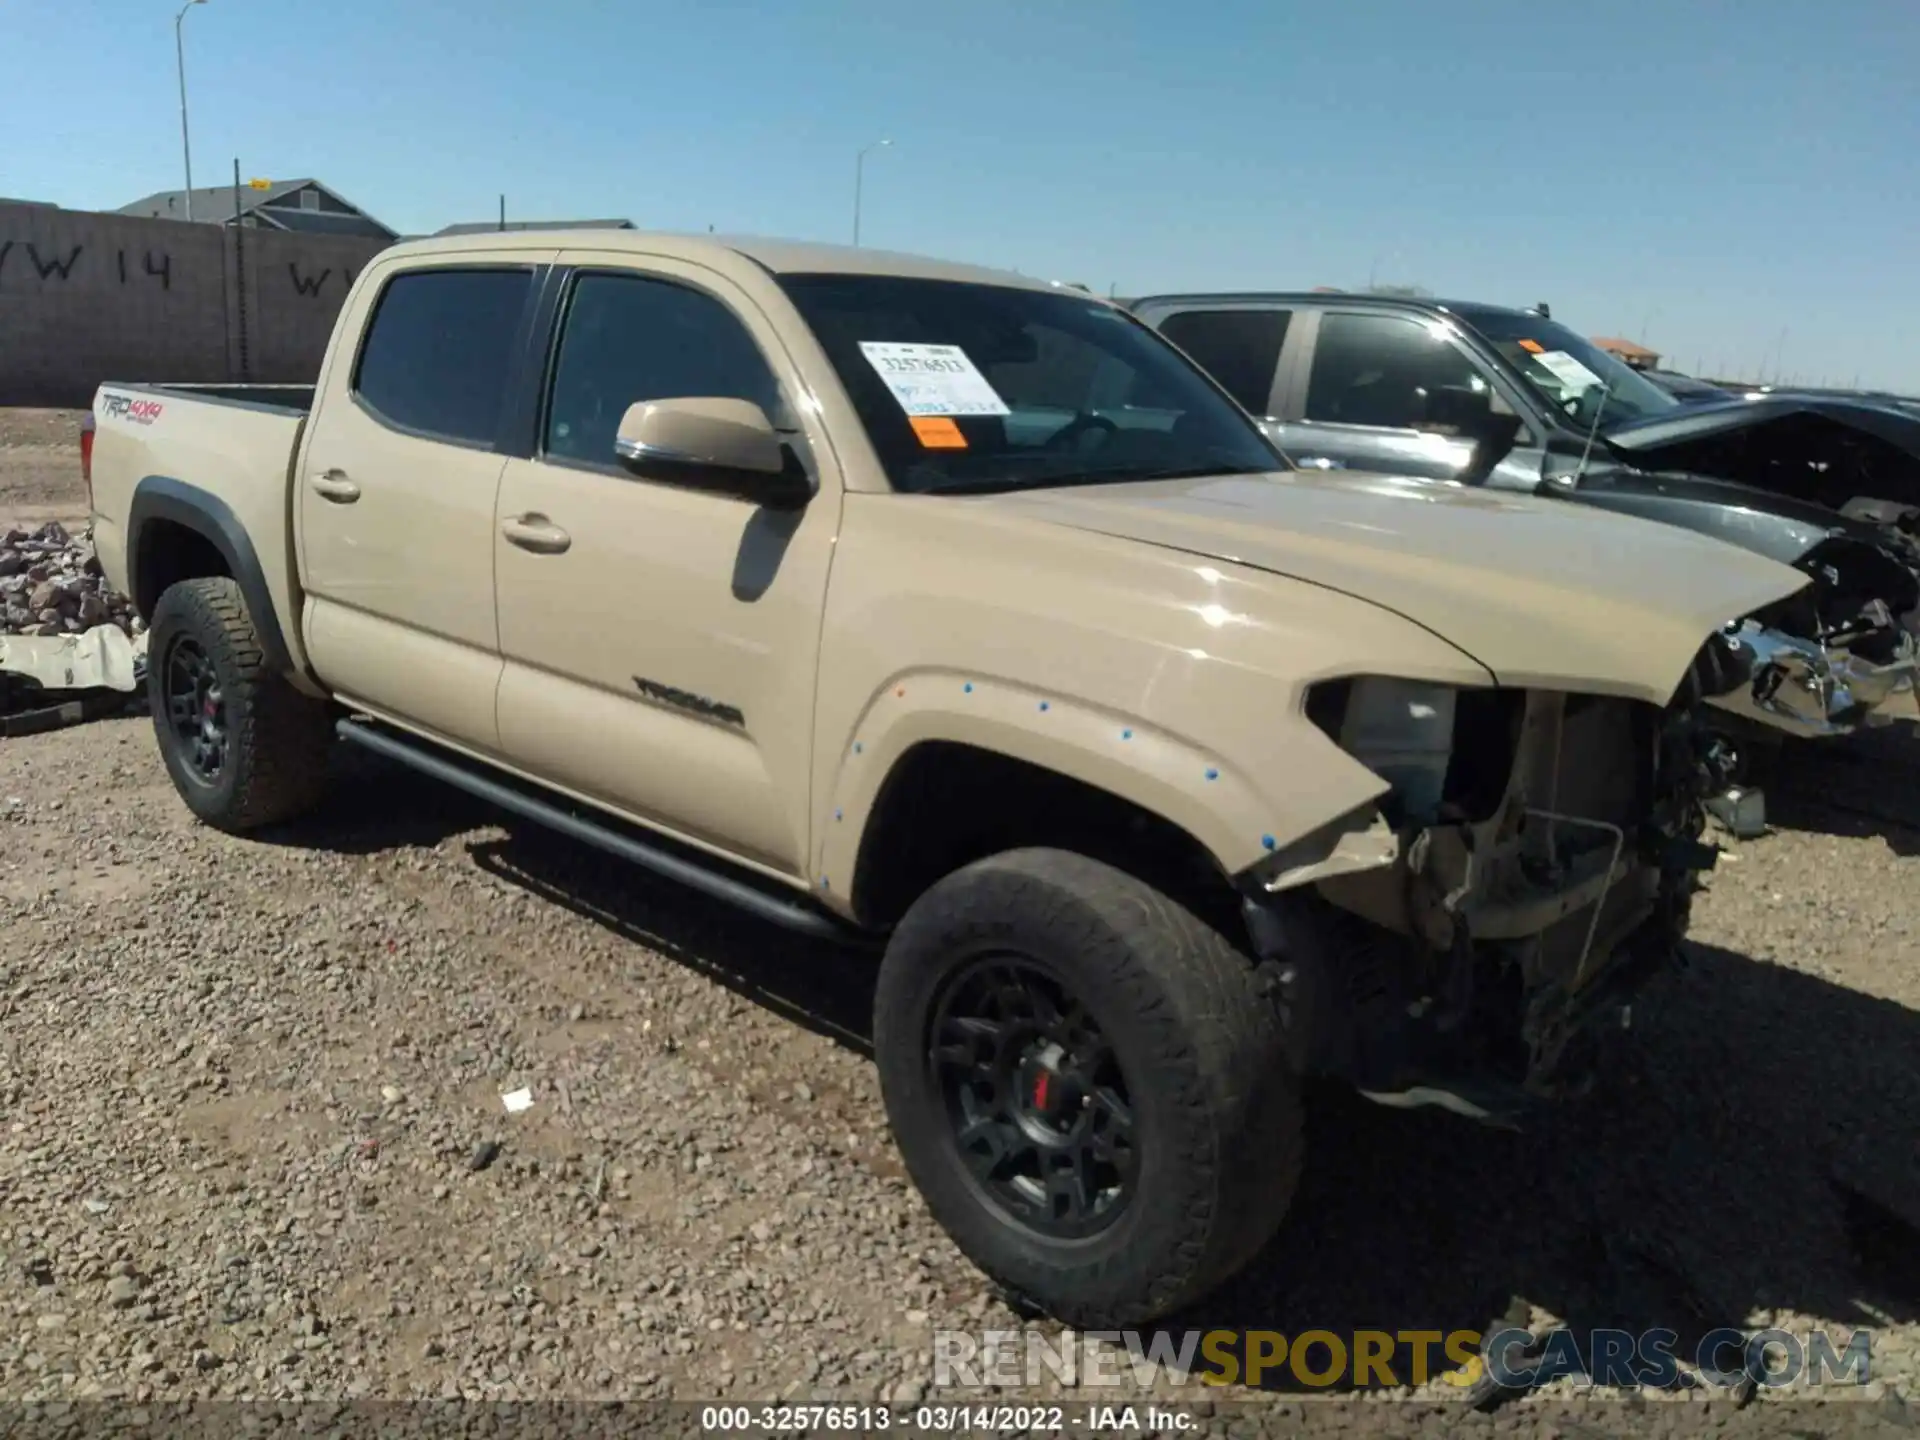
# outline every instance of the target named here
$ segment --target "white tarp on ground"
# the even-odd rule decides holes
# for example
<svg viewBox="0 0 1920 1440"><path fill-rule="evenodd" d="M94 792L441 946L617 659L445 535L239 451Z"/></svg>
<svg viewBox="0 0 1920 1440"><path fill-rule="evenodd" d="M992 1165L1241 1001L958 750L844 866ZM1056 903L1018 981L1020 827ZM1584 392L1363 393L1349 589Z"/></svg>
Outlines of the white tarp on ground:
<svg viewBox="0 0 1920 1440"><path fill-rule="evenodd" d="M81 633L56 636L0 635L0 672L23 676L49 691L104 689L131 693L140 683L146 646L146 634L132 640L115 624L99 624Z"/></svg>

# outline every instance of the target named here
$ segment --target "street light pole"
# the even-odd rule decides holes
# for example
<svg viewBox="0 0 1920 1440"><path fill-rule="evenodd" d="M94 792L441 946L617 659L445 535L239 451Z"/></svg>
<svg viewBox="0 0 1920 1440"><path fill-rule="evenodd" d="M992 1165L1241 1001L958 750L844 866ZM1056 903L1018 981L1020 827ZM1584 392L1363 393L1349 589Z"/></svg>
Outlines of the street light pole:
<svg viewBox="0 0 1920 1440"><path fill-rule="evenodd" d="M893 143L890 139L883 139L867 146L858 151L856 157L856 179L853 218L853 245L858 246L860 242L861 201L864 159L869 152L875 149L887 147Z"/></svg>
<svg viewBox="0 0 1920 1440"><path fill-rule="evenodd" d="M176 53L179 82L183 156L185 164L185 218L191 222L193 215L190 145L189 135L182 24L186 13L196 4L203 4L206 0L187 0L176 16Z"/></svg>

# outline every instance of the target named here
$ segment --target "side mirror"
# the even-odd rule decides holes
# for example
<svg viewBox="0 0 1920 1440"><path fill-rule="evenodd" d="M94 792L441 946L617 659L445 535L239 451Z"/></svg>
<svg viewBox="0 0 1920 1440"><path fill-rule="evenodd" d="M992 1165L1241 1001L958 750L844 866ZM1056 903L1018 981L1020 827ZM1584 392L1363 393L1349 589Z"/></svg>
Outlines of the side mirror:
<svg viewBox="0 0 1920 1440"><path fill-rule="evenodd" d="M614 449L623 465L636 474L703 488L723 490L771 506L799 506L812 497L813 483L800 466L793 463L763 408L749 401L718 397L686 397L635 403L627 409L617 430Z"/></svg>
<svg viewBox="0 0 1920 1440"><path fill-rule="evenodd" d="M1523 424L1518 414L1495 409L1492 391L1468 386L1436 386L1425 393L1417 430L1462 438L1472 443L1472 455L1458 478L1465 484L1482 484L1514 447Z"/></svg>
<svg viewBox="0 0 1920 1440"><path fill-rule="evenodd" d="M1416 429L1476 439L1488 429L1493 416L1491 391L1465 386L1436 386L1425 392Z"/></svg>

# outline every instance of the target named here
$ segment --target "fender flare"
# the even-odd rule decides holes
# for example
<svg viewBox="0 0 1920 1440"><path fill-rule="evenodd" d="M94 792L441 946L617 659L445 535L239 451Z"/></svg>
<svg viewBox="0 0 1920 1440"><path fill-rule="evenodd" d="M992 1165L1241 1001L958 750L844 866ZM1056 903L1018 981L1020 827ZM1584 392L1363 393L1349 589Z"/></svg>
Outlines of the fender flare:
<svg viewBox="0 0 1920 1440"><path fill-rule="evenodd" d="M284 673L294 668L256 549L245 529L226 502L208 491L173 477L150 474L136 484L129 512L126 567L128 590L137 599L141 590L141 567L146 529L151 522L164 521L182 526L206 540L219 552L242 592L268 665Z"/></svg>
<svg viewBox="0 0 1920 1440"><path fill-rule="evenodd" d="M850 741L822 777L823 801L815 819L814 877L828 903L850 904L863 844L886 782L906 755L924 741L954 741L1055 772L1138 806L1190 835L1228 875L1237 874L1387 792L1387 784L1327 741L1308 794L1288 797L1304 802L1290 816L1230 757L1210 755L1179 734L1074 698L984 676L923 672L894 678L858 715ZM1309 726L1301 734L1322 738Z"/></svg>

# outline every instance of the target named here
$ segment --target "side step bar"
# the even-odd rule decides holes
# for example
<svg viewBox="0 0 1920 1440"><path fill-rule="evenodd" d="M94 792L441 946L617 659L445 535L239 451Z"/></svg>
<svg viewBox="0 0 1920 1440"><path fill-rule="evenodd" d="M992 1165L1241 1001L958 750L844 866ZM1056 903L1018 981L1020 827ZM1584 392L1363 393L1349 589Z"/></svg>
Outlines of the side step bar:
<svg viewBox="0 0 1920 1440"><path fill-rule="evenodd" d="M801 901L784 897L680 855L609 820L595 819L535 794L511 780L483 773L477 764L449 756L424 742L393 734L363 721L343 718L335 724L338 738L414 769L497 806L792 931L842 942L864 939L863 933L840 919Z"/></svg>

